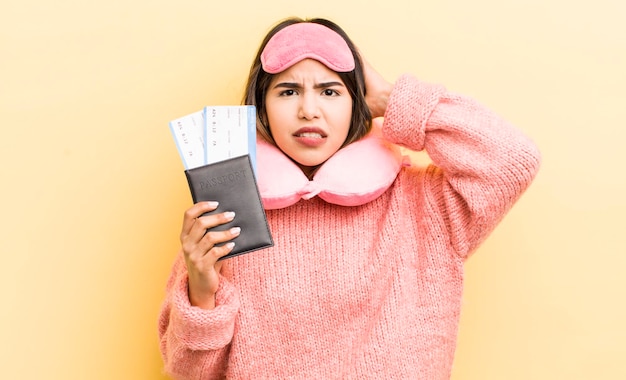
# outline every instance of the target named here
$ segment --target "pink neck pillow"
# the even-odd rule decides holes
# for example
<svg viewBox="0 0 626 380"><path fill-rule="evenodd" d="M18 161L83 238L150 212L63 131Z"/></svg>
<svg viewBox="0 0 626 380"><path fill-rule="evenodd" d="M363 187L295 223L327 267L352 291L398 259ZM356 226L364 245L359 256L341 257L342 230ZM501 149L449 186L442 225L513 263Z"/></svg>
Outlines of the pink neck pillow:
<svg viewBox="0 0 626 380"><path fill-rule="evenodd" d="M337 152L318 169L312 180L308 179L297 165L278 148L260 139L257 142L257 163L258 175L257 182L265 210L278 209L288 207L303 199L307 200L317 196L329 203L345 206L358 206L369 202L380 196L394 181L402 166L410 165L409 161L402 156L398 147L385 141L373 132L364 138L345 147Z"/></svg>

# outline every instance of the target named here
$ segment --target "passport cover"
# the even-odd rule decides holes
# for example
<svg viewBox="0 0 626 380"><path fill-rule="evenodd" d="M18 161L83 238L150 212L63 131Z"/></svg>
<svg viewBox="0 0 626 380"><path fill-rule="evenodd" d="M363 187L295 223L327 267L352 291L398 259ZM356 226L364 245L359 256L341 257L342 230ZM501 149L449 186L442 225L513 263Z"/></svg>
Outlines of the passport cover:
<svg viewBox="0 0 626 380"><path fill-rule="evenodd" d="M219 213L229 211L235 211L235 220L213 228L212 230L221 231L237 226L241 227L241 234L232 240L236 245L229 254L220 258L220 260L265 248L273 246L273 240L271 235L253 171L249 155L243 155L191 169L185 170L185 173L194 203L202 201L218 201L219 205L217 209L207 214Z"/></svg>

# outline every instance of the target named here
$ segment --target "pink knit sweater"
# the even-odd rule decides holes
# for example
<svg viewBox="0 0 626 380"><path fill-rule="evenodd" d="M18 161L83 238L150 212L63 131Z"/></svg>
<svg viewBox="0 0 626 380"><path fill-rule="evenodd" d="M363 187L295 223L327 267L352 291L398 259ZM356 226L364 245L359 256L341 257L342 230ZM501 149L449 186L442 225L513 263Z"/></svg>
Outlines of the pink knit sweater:
<svg viewBox="0 0 626 380"><path fill-rule="evenodd" d="M290 207L266 211L275 243L272 248L228 259L223 269L215 309L209 311L190 306L187 294L187 272L180 253L173 267L159 321L161 348L167 374L180 379L449 379L455 350L462 295L464 261L489 234L531 182L539 166L539 153L531 141L503 120L471 99L446 92L442 87L423 83L406 74L395 83L382 130L386 139L416 151L426 149L434 164L426 168L412 166L402 169L392 186L378 198L361 206L347 207L327 203L318 197L301 201Z"/></svg>

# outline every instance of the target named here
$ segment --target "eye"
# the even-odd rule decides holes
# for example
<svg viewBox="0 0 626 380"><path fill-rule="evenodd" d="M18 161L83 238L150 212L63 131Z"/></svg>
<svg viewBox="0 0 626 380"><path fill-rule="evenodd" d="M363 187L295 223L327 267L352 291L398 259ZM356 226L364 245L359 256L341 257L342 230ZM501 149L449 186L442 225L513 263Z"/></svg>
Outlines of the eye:
<svg viewBox="0 0 626 380"><path fill-rule="evenodd" d="M296 94L295 90L291 89L286 89L288 90L281 91L279 95L282 96L292 96Z"/></svg>
<svg viewBox="0 0 626 380"><path fill-rule="evenodd" d="M340 95L339 92L333 89L327 88L329 89L324 89L323 94L323 95L328 96L336 96Z"/></svg>

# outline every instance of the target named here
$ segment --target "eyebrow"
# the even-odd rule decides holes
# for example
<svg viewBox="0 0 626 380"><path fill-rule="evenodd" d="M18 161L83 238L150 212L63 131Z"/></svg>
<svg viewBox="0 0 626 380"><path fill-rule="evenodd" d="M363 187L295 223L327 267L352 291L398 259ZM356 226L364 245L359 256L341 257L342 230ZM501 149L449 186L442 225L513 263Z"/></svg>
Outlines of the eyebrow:
<svg viewBox="0 0 626 380"><path fill-rule="evenodd" d="M333 87L339 86L340 87L345 87L341 82L333 81L329 82L324 82L315 84L314 87L315 89ZM277 84L272 88L281 88L298 89L302 87L300 84L293 82L282 82Z"/></svg>

